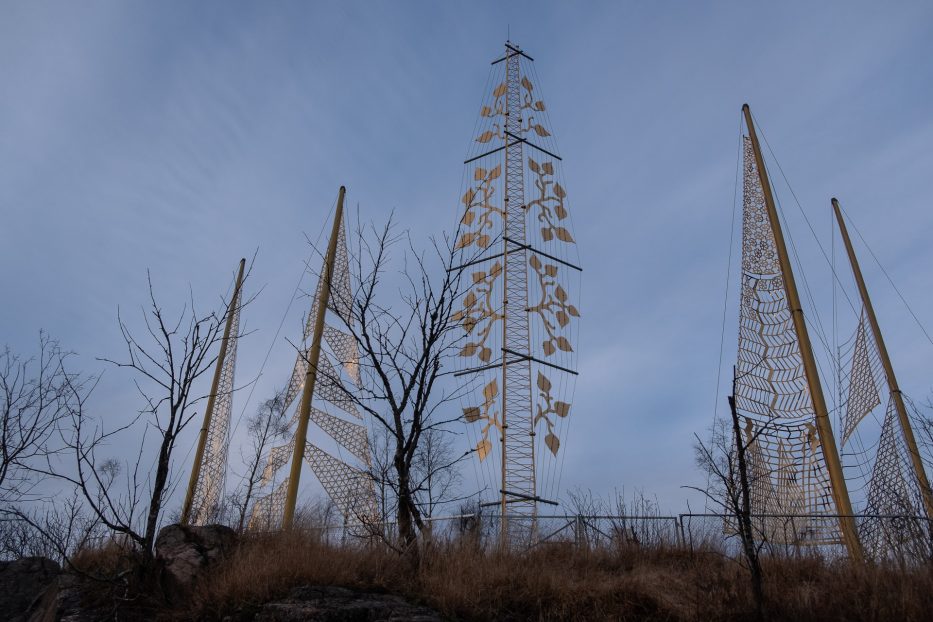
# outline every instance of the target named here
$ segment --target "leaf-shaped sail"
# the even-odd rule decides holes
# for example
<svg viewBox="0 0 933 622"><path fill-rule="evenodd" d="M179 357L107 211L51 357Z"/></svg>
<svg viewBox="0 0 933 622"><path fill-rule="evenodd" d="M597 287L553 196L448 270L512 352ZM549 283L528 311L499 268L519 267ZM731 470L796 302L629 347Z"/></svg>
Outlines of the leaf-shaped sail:
<svg viewBox="0 0 933 622"><path fill-rule="evenodd" d="M331 289L329 300L329 308L340 317L345 324L351 324L352 294L350 279L349 260L344 222L341 220L338 232L338 238L336 246Z"/></svg>
<svg viewBox="0 0 933 622"><path fill-rule="evenodd" d="M867 332L865 312L863 310L856 332L856 337L849 379L849 391L843 423L842 445L845 444L859 423L877 406L881 403L879 392L873 374L872 358L877 359L877 354Z"/></svg>
<svg viewBox="0 0 933 622"><path fill-rule="evenodd" d="M348 450L364 464L369 465L371 460L367 429L365 426L341 419L316 408L312 408L310 418L313 422L342 446Z"/></svg>
<svg viewBox="0 0 933 622"><path fill-rule="evenodd" d="M275 475L291 458L294 452L294 436L291 441L284 445L273 447L270 449L260 483L261 488L267 486L273 479Z"/></svg>
<svg viewBox="0 0 933 622"><path fill-rule="evenodd" d="M330 346L343 368L357 386L360 386L361 380L359 365L359 359L360 357L358 343L353 335L327 325L324 326L324 338Z"/></svg>
<svg viewBox="0 0 933 622"><path fill-rule="evenodd" d="M319 361L318 373L316 383L315 396L329 402L338 408L358 419L362 418L354 401L344 387L337 371L330 359L330 356L322 352Z"/></svg>

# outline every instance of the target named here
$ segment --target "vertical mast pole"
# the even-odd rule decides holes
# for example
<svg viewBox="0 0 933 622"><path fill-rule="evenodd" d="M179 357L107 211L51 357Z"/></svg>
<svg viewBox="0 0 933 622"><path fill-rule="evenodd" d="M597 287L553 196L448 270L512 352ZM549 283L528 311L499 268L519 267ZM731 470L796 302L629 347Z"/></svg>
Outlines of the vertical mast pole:
<svg viewBox="0 0 933 622"><path fill-rule="evenodd" d="M875 313L842 214L840 205L836 198L832 198L831 202L846 249L849 260L869 322L884 370L889 390L894 402L904 439L907 446L915 476L920 489L927 517L933 517L933 495L923 465L903 399Z"/></svg>
<svg viewBox="0 0 933 622"><path fill-rule="evenodd" d="M507 489L507 435L508 431L507 412L507 355L504 349L507 345L509 313L508 302L509 251L507 238L508 234L509 190L509 149L508 145L510 138L507 134L503 137L507 148L504 150L505 166L503 201L505 212L503 227L502 253L503 259L502 289L503 295L502 328L501 413L501 483L500 492L501 496L500 513L500 546L503 550L508 546ZM505 49L506 57L505 66L506 85L509 83L511 62L510 56L512 52L507 44ZM509 98L507 92L505 112L506 118L505 127L507 131L510 126L510 113Z"/></svg>
<svg viewBox="0 0 933 622"><path fill-rule="evenodd" d="M771 188L748 104L744 104L742 108L753 149L763 194L781 268L786 296L797 336L804 370L809 389L822 451L829 475L832 494L835 502L842 537L851 558L861 560L863 555L852 513L852 509L822 389L802 308Z"/></svg>
<svg viewBox="0 0 933 622"><path fill-rule="evenodd" d="M239 266L238 274L228 310L226 323L216 364L210 392L204 414L193 465L180 521L181 525L187 525L189 521L195 493L200 475L207 438L214 409L217 394L227 352L234 314L237 310L238 300L244 274L245 264L245 258L241 258Z"/></svg>
<svg viewBox="0 0 933 622"><path fill-rule="evenodd" d="M298 427L296 431L293 456L286 495L282 527L289 530L292 526L295 511L298 487L306 445L306 438L312 398L315 386L326 312L329 301L336 250L344 203L345 187L340 186L335 217L321 276L323 283L317 303L317 310L310 348L307 361L308 365L299 410Z"/></svg>
<svg viewBox="0 0 933 622"><path fill-rule="evenodd" d="M515 535L534 535L536 515L536 493L530 355L531 351L528 309L528 263L525 243L527 214L524 191L525 166L522 139L522 81L520 59L524 55L518 47L506 42L506 99L504 131L505 153L503 252L502 403L502 472L501 507L502 511L501 534L503 545L508 545ZM506 508L511 508L512 518L506 518ZM507 361L510 354L515 358Z"/></svg>

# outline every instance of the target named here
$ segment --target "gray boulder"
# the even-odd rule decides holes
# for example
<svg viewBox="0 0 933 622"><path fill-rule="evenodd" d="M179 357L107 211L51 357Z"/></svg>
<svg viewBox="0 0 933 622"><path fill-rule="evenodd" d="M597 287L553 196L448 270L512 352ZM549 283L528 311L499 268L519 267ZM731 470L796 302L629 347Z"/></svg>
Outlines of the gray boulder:
<svg viewBox="0 0 933 622"><path fill-rule="evenodd" d="M237 543L237 535L233 529L220 525L196 526L184 526L176 524L167 526L160 531L155 542L156 557L166 571L171 587L190 588L207 567L223 559L231 553Z"/></svg>

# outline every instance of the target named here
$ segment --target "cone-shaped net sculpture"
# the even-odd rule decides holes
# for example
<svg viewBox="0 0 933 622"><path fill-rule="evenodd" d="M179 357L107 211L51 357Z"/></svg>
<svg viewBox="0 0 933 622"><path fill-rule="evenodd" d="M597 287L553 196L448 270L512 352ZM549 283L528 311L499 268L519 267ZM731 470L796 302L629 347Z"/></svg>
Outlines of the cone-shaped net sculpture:
<svg viewBox="0 0 933 622"><path fill-rule="evenodd" d="M741 419L748 449L752 515L808 515L808 518L763 517L758 522L762 537L774 543L820 544L840 542L836 519L819 517L837 514L815 421L815 413L801 355L800 346L788 303L774 235L767 212L757 165L750 139L744 137L742 268L738 360L736 370L736 407Z"/></svg>

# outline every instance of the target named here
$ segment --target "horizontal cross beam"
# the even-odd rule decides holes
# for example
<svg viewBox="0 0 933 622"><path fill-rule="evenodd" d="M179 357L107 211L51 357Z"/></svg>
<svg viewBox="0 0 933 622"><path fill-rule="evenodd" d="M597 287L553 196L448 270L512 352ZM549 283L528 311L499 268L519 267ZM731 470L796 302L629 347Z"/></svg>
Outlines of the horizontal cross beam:
<svg viewBox="0 0 933 622"><path fill-rule="evenodd" d="M505 241L515 245L518 250L525 249L571 268L582 272L582 268L571 263L539 250L527 244L522 244L512 238L504 237Z"/></svg>
<svg viewBox="0 0 933 622"><path fill-rule="evenodd" d="M491 65L494 65L504 61L516 55L519 55L524 57L530 61L534 62L534 59L522 51L518 48L506 43L505 45L507 49L511 50L511 53L509 53L505 56L496 60L491 62Z"/></svg>

